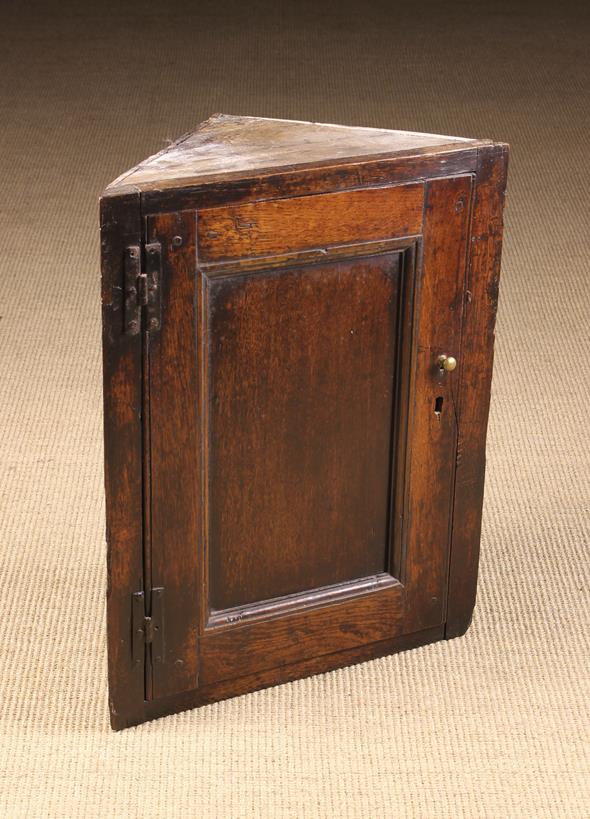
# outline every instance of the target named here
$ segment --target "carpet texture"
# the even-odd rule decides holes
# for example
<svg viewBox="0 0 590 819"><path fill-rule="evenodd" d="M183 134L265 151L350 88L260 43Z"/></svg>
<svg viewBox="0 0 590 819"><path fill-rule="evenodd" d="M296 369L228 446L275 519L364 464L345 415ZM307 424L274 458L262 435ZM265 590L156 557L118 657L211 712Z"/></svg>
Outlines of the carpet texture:
<svg viewBox="0 0 590 819"><path fill-rule="evenodd" d="M590 188L589 20L587 4L504 3L476 6L472 2L344 5L334 2L201 4L106 3L85 6L69 2L3 5L0 104L0 302L0 817L200 817L206 819L352 817L590 817L588 562L590 503L588 192ZM108 728L104 608L105 580L97 198L105 183L214 112L218 111L494 138L512 143L512 155L489 445L480 589L473 626L464 638L257 693L115 734Z"/></svg>

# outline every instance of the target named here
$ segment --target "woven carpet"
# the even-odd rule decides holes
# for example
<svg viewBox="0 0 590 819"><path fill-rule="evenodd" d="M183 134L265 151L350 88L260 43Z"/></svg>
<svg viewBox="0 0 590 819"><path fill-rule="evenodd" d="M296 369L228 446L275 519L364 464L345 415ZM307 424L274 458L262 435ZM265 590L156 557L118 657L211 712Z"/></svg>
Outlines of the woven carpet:
<svg viewBox="0 0 590 819"><path fill-rule="evenodd" d="M181 4L107 2L90 5L63 3L3 3L0 104L0 817L192 818L419 817L590 817L590 752L588 742L590 688L588 558L590 519L590 303L588 238L590 97L588 5L505 2L478 6L471 2L403 4L334 2ZM479 598L472 627L465 637L235 699L115 734L108 728L104 607L105 589L97 196L109 180L216 111L495 138L512 143L512 155L489 445Z"/></svg>

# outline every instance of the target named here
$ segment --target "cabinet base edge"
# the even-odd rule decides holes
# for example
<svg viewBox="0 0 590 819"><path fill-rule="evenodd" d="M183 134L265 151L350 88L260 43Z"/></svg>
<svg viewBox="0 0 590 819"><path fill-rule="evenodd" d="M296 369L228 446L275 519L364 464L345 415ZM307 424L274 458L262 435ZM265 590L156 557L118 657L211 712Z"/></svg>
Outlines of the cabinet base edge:
<svg viewBox="0 0 590 819"><path fill-rule="evenodd" d="M473 608L466 614L463 613L461 616L457 616L447 622L445 626L445 632L444 636L446 640L454 639L463 636L469 629L472 623L474 609Z"/></svg>
<svg viewBox="0 0 590 819"><path fill-rule="evenodd" d="M425 645L445 638L445 626L442 624L431 628L335 653L301 661L247 676L221 682L154 701L142 702L138 709L124 714L111 710L111 727L116 731L155 719L277 685L312 676Z"/></svg>

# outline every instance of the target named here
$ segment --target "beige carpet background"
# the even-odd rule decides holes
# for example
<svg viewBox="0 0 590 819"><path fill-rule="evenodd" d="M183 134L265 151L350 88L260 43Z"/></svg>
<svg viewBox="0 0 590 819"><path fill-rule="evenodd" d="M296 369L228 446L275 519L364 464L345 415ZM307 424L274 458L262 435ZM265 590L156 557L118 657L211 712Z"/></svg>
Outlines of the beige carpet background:
<svg viewBox="0 0 590 819"><path fill-rule="evenodd" d="M472 2L344 5L334 2L186 4L75 3L70 0L49 9L47 3L3 4L0 117L0 817L210 818L399 817L590 817L588 552L590 521L590 327L589 244L590 20L586 5L511 3L476 6ZM466 637L229 701L116 734L107 727L97 197L109 180L215 111L389 127L509 140L513 147L490 434L480 593L473 626Z"/></svg>

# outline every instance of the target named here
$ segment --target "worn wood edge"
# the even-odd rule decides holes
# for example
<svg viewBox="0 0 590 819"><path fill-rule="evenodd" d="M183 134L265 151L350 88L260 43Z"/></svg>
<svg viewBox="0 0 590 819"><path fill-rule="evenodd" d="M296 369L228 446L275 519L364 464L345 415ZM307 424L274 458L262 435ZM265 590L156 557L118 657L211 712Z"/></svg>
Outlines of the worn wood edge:
<svg viewBox="0 0 590 819"><path fill-rule="evenodd" d="M451 154L476 153L481 146L492 144L490 140L476 139L457 142L451 141L433 146L425 146L393 151L383 151L370 154L351 154L347 156L298 163L274 164L241 170L226 171L213 174L204 174L180 175L159 180L145 181L132 181L131 176L146 163L145 159L123 173L105 187L102 196L110 196L127 192L127 188L144 193L162 193L171 189L206 187L221 183L230 183L238 181L254 181L262 177L297 174L313 169L327 169L351 165L355 166L384 161L404 161L414 158L426 160ZM150 157L150 161L158 158L185 141L195 132L183 135L168 146Z"/></svg>
<svg viewBox="0 0 590 819"><path fill-rule="evenodd" d="M406 160L410 158L426 158L475 150L482 143L450 142L435 146L427 146L394 151L384 151L371 154L353 154L342 157L296 163L262 166L258 168L233 171L227 171L209 175L205 174L173 177L156 181L128 183L138 186L142 192L152 191L156 192L174 188L198 185L204 185L250 179L277 174L297 173L315 168L322 169L352 164L359 165L388 160Z"/></svg>
<svg viewBox="0 0 590 819"><path fill-rule="evenodd" d="M104 188L98 198L100 212L102 213L103 208L108 207L110 202L128 198L129 197L138 196L142 193L138 186L129 184L127 185L123 185L115 189Z"/></svg>
<svg viewBox="0 0 590 819"><path fill-rule="evenodd" d="M208 130L211 124L215 124L233 122L241 124L247 122L260 122L282 124L290 126L295 125L318 127L324 131L327 138L331 132L353 131L376 132L394 135L407 135L421 137L427 136L439 139L439 144L418 146L402 149L377 152L361 155L366 156L376 155L384 152L400 154L410 151L432 151L442 146L453 145L472 145L483 141L478 139L436 134L427 134L422 132L404 131L367 126L359 126L299 120L236 115L217 113L211 115L192 130L171 141L163 148L138 163L111 182L108 187L114 188L139 171L154 165L161 157L172 152L181 144L200 132ZM276 164L271 167L286 167L286 164ZM199 174L194 173L193 178L199 178ZM299 165L304 163L289 163L293 165ZM154 184L153 180L146 184Z"/></svg>
<svg viewBox="0 0 590 819"><path fill-rule="evenodd" d="M475 605L466 615L462 620L457 620L451 623L447 622L445 625L444 639L449 640L456 639L464 636L473 624L473 617Z"/></svg>
<svg viewBox="0 0 590 819"><path fill-rule="evenodd" d="M145 702L132 713L125 715L111 715L111 727L117 731L140 724L144 722L217 702L263 689L328 672L347 666L354 665L422 646L441 640L444 636L444 625L439 626L385 640L363 645L355 648L301 661L236 679L214 684L173 697L151 702Z"/></svg>
<svg viewBox="0 0 590 819"><path fill-rule="evenodd" d="M145 159L137 163L129 169L117 177L110 183L107 186L104 193L108 196L111 192L114 194L124 190L128 187L135 187L134 183L127 181L135 172L153 162L184 142L191 136L203 128L209 121L209 119L199 125L193 132L187 132L178 137L163 148Z"/></svg>
<svg viewBox="0 0 590 819"><path fill-rule="evenodd" d="M144 214L198 208L332 192L383 185L423 181L434 177L476 172L478 142L466 146L458 145L426 155L415 152L356 157L290 166L260 169L255 173L231 172L201 180L182 178L167 181L165 186L130 184L114 189L104 190L103 198L126 192L141 193Z"/></svg>
<svg viewBox="0 0 590 819"><path fill-rule="evenodd" d="M240 625L263 619L267 621L271 618L304 611L314 610L330 604L355 600L382 589L401 585L398 580L387 572L381 572L373 575L317 588L280 597L220 610L211 609L205 628L207 632L227 628L234 629Z"/></svg>
<svg viewBox="0 0 590 819"><path fill-rule="evenodd" d="M503 213L508 166L509 146L505 143L496 143L479 148L471 217L470 245L466 276L466 298L460 363L461 371L457 406L458 434L451 543L449 567L445 638L450 639L465 634L471 623L476 600L485 474L485 452L491 390L494 343L500 272L503 229Z"/></svg>
<svg viewBox="0 0 590 819"><path fill-rule="evenodd" d="M403 253L416 244L422 234L413 234L392 239L332 245L318 249L296 251L288 253L249 257L242 259L217 262L199 262L198 268L208 280L239 275L243 273L292 268L329 261L344 261L390 254L396 252Z"/></svg>
<svg viewBox="0 0 590 819"><path fill-rule="evenodd" d="M139 194L125 194L114 199L100 200L101 249L101 276L103 331L104 466L107 562L107 638L109 701L111 716L135 710L138 698L143 699L143 668L134 668L131 655L131 594L143 590L142 543L141 426L140 343L139 336L124 335L123 265L125 246L139 243L141 238L140 199Z"/></svg>

